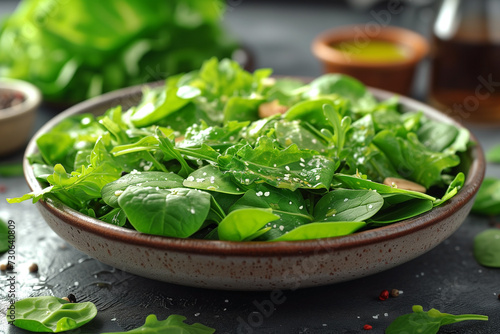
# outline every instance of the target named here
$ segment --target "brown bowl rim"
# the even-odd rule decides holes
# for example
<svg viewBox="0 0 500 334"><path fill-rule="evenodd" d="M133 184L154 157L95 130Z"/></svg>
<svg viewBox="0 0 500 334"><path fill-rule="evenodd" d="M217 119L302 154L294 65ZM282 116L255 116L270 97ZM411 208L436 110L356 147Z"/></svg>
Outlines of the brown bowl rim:
<svg viewBox="0 0 500 334"><path fill-rule="evenodd" d="M342 52L331 47L331 44L354 39L356 29L361 29L367 26L366 24L356 24L333 28L325 31L316 36L311 45L311 49L314 55L323 62L351 68L395 69L414 66L422 59L429 54L430 47L425 37L411 30L399 27L379 25L380 32L374 36L369 38L373 40L380 40L392 42L402 45L412 50L410 56L400 61L380 62L374 62L352 59L348 60Z"/></svg>
<svg viewBox="0 0 500 334"><path fill-rule="evenodd" d="M25 81L14 79L4 78L0 78L0 90L9 90L21 92L24 96L25 100L18 106L0 109L0 122L11 118L20 117L26 114L34 111L40 104L42 99L40 90L37 87L30 83Z"/></svg>
<svg viewBox="0 0 500 334"><path fill-rule="evenodd" d="M119 242L149 248L193 254L202 254L208 256L241 256L245 257L264 256L279 257L317 255L351 249L389 241L438 224L441 220L451 216L463 206L474 198L484 177L485 169L485 160L483 151L476 137L471 132L471 139L474 144L470 149L473 161L467 174L465 184L458 194L447 202L420 216L400 222L346 236L302 241L254 242L256 241L240 242L173 238L145 234L129 229L112 225L84 215L59 202L50 200L38 202L43 208L72 227ZM36 151L36 138L70 115L86 112L93 108L113 105L113 101L124 99L135 96L141 92L145 85L139 85L111 92L75 105L52 119L41 128L30 141L26 149L23 163L25 176L27 182L32 191L41 191L41 186L35 178L27 157ZM412 110L420 110L433 119L464 128L462 125L430 106L407 97L400 96L399 100L402 105ZM368 89L379 99L387 99L396 95L394 93L373 88ZM161 81L150 85L160 85Z"/></svg>

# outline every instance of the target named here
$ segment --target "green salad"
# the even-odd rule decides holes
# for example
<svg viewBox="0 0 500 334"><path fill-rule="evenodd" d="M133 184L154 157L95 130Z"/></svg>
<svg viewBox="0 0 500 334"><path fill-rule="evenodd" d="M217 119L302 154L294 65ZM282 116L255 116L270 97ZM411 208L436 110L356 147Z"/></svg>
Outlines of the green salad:
<svg viewBox="0 0 500 334"><path fill-rule="evenodd" d="M108 223L134 229L140 232L169 237L240 241L267 241L300 240L340 236L404 220L427 212L455 195L464 184L464 175L457 167L470 143L468 130L430 120L420 111L402 111L396 97L379 102L363 84L350 77L336 74L324 75L309 83L291 79L273 79L269 69L259 69L253 73L245 72L236 62L214 58L205 62L200 70L169 77L163 87L145 88L141 102L127 110L118 105L99 117L84 113L67 118L37 139L39 153L29 157L35 175L45 187L42 191L7 200L12 203L28 200L50 199L59 201L80 212Z"/></svg>

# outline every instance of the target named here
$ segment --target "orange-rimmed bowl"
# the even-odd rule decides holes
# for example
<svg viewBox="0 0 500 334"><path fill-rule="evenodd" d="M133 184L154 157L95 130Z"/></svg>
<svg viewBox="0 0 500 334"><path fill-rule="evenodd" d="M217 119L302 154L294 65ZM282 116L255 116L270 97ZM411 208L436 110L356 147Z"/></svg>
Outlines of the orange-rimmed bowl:
<svg viewBox="0 0 500 334"><path fill-rule="evenodd" d="M313 54L323 65L325 73L341 73L352 76L369 86L387 90L398 94L407 95L411 92L416 68L420 62L429 52L429 44L424 37L408 29L377 24L368 23L363 25L361 24L337 27L320 33L313 41L311 47ZM352 55L347 54L341 49L336 49L331 45L340 45L344 42L352 43L351 48L355 48L354 53L362 53L371 41L387 42L406 50L406 55L402 60L372 61L358 58Z"/></svg>
<svg viewBox="0 0 500 334"><path fill-rule="evenodd" d="M108 224L82 214L56 201L41 201L36 204L42 215L52 229L60 236L81 251L105 263L125 271L142 276L171 283L197 287L234 290L257 290L292 289L330 284L350 280L383 271L418 257L436 246L455 232L468 215L484 175L485 163L483 153L476 139L472 138L476 145L469 148L460 166L466 174L466 183L457 195L446 203L423 215L394 224L342 237L303 241L263 242L236 242L170 238L143 234L133 230ZM45 133L67 116L88 112L99 115L111 107L121 104L126 108L139 103L143 87L137 86L110 93L79 104L58 115L42 128L28 146L26 157L36 152L36 137ZM421 110L430 118L460 127L461 125L427 105L402 97L400 101L403 107L410 110ZM40 187L26 158L24 164L27 182L33 191L40 191ZM372 93L379 99L388 99L393 93L372 89Z"/></svg>

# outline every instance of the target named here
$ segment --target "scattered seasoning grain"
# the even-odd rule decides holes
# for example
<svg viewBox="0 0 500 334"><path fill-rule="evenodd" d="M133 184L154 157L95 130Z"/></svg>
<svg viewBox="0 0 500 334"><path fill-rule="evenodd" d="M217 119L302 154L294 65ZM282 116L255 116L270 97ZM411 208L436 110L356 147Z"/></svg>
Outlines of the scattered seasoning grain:
<svg viewBox="0 0 500 334"><path fill-rule="evenodd" d="M364 331L365 330L372 330L373 328L373 326L366 324L363 326Z"/></svg>
<svg viewBox="0 0 500 334"><path fill-rule="evenodd" d="M37 264L36 263L32 263L29 267L29 272L32 273L37 273L39 269Z"/></svg>
<svg viewBox="0 0 500 334"><path fill-rule="evenodd" d="M2 271L6 271L7 269L7 265L3 263L1 264L0 265L0 270Z"/></svg>
<svg viewBox="0 0 500 334"><path fill-rule="evenodd" d="M77 302L76 298L74 294L70 294L66 297L68 298L69 302L73 303L77 303Z"/></svg>
<svg viewBox="0 0 500 334"><path fill-rule="evenodd" d="M387 290L383 290L380 294L378 298L379 298L379 300L383 301L388 299L389 297L389 291Z"/></svg>
<svg viewBox="0 0 500 334"><path fill-rule="evenodd" d="M390 296L393 297L398 297L399 295L399 290L397 289L392 289L390 293Z"/></svg>

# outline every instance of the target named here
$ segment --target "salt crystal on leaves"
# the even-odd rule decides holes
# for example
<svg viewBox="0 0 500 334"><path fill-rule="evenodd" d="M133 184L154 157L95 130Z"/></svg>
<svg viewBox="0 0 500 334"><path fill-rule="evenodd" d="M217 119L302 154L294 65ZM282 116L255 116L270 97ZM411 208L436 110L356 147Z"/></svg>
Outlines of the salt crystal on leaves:
<svg viewBox="0 0 500 334"><path fill-rule="evenodd" d="M266 197L270 196L270 192L268 191L267 190L264 194L265 198Z"/></svg>

